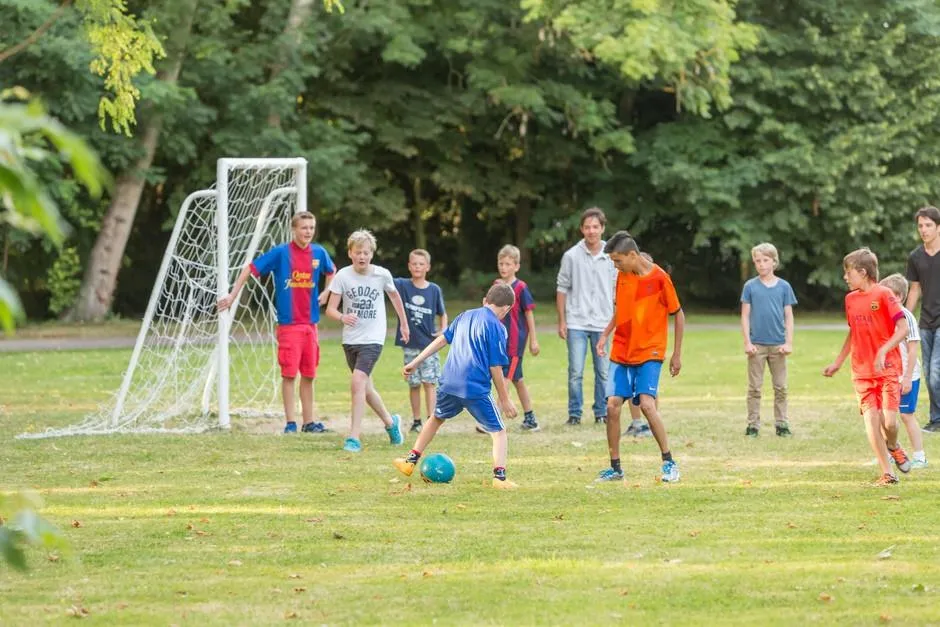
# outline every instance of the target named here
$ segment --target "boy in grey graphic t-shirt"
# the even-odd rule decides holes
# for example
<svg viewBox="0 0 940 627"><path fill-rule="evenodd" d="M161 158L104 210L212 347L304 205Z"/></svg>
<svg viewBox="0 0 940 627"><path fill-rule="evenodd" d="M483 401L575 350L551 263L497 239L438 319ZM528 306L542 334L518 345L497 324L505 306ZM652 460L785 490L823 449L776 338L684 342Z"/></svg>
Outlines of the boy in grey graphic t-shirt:
<svg viewBox="0 0 940 627"><path fill-rule="evenodd" d="M347 363L351 371L351 427L343 448L350 452L361 452L361 425L367 402L384 424L392 445L401 445L404 440L399 416L390 414L373 384L371 373L381 353L385 341L386 327L385 295L387 294L400 320L400 333L407 342L409 329L401 298L396 289L390 272L385 268L371 264L377 241L369 231L359 229L348 238L348 253L352 264L339 270L330 286L330 296L325 315L344 324L342 343ZM342 311L338 308L342 301Z"/></svg>

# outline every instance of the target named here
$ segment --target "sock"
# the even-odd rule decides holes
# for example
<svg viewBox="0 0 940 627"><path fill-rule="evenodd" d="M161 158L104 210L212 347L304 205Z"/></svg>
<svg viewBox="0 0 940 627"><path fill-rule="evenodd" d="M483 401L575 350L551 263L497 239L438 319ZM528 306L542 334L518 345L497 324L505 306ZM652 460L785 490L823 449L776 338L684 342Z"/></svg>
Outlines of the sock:
<svg viewBox="0 0 940 627"><path fill-rule="evenodd" d="M926 458L925 453L922 449L921 451L915 451L912 453L912 457L917 460L920 461L926 461Z"/></svg>
<svg viewBox="0 0 940 627"><path fill-rule="evenodd" d="M494 478L502 481L506 481L506 471L505 467L494 467L493 474Z"/></svg>
<svg viewBox="0 0 940 627"><path fill-rule="evenodd" d="M662 453L662 461L666 462L669 461L673 461L673 458L671 452L672 451L668 452Z"/></svg>
<svg viewBox="0 0 940 627"><path fill-rule="evenodd" d="M621 464L621 460L619 458L615 459L611 458L610 462L611 464L611 468L615 471L619 473L622 472Z"/></svg>
<svg viewBox="0 0 940 627"><path fill-rule="evenodd" d="M417 449L412 449L406 459L407 462L412 463L417 463L422 454L422 452L415 450Z"/></svg>

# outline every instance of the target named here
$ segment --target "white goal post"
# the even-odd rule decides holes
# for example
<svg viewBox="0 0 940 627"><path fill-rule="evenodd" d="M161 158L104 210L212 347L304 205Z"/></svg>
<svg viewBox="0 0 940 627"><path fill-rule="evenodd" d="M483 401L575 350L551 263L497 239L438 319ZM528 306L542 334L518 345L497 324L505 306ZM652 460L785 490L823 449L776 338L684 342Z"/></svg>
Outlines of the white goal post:
<svg viewBox="0 0 940 627"><path fill-rule="evenodd" d="M191 433L230 428L232 416L269 416L282 414L275 334L277 324L272 279L250 279L228 311L218 314L216 300L227 294L241 269L266 249L290 241L290 219L296 211L306 210L306 159L226 158L217 161L215 186L192 193L183 201L155 281L148 306L119 389L110 401L78 424L17 436L30 438L117 433Z"/></svg>

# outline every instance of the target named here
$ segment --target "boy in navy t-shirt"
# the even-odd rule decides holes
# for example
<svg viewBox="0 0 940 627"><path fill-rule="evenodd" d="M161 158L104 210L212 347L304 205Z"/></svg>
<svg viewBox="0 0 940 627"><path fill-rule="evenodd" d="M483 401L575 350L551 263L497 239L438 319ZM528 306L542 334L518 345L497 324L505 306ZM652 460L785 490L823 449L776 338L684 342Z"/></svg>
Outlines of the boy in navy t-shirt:
<svg viewBox="0 0 940 627"><path fill-rule="evenodd" d="M264 277L273 272L275 285L275 304L278 322L277 332L278 358L282 376L282 393L286 420L285 433L295 433L297 429L295 418L294 384L298 371L301 377L300 392L303 422L302 432L321 433L327 430L321 422L316 422L313 385L320 356L318 338L319 307L325 303L329 284L336 270L333 261L323 247L312 242L317 221L312 213L301 211L292 217L292 241L269 250L241 271L230 293L218 301L219 312L231 308L249 276ZM318 293L318 284L321 274L327 277L323 293Z"/></svg>
<svg viewBox="0 0 940 627"><path fill-rule="evenodd" d="M449 343L450 348L438 394L436 411L421 431L408 457L394 460L395 467L406 476L410 476L421 455L445 421L456 416L465 408L492 438L494 467L492 484L495 489L512 489L519 486L506 479L506 467L508 440L500 409L511 418L517 416L517 410L509 397L502 368L510 362L506 354L506 331L500 320L508 313L514 302L513 289L504 284L496 284L489 289L481 307L461 313L440 336L433 341L413 360L403 367L403 376L408 377L422 362ZM495 384L498 401L498 407L491 394L491 384Z"/></svg>
<svg viewBox="0 0 940 627"><path fill-rule="evenodd" d="M744 286L741 298L741 322L745 353L748 358L747 427L744 435L755 438L759 435L761 391L765 364L770 368L774 392L774 412L776 435L784 437L791 436L787 410L787 356L792 353L794 328L793 307L798 302L789 283L773 274L779 262L778 250L771 243L762 243L752 248L751 254L758 276L747 281Z"/></svg>
<svg viewBox="0 0 940 627"><path fill-rule="evenodd" d="M400 330L396 334L395 344L403 348L405 365L410 362L440 334L439 329L447 328L448 320L440 287L426 278L431 262L430 254L425 249L414 249L409 255L408 268L412 278L394 278L394 284L402 299L410 330L410 336L407 342L403 341ZM422 427L421 412L421 393L423 388L427 409L427 417L434 415L436 404L436 390L441 374L440 357L436 353L424 361L408 378L412 418L411 432L420 432ZM435 319L440 316L440 327L435 327Z"/></svg>

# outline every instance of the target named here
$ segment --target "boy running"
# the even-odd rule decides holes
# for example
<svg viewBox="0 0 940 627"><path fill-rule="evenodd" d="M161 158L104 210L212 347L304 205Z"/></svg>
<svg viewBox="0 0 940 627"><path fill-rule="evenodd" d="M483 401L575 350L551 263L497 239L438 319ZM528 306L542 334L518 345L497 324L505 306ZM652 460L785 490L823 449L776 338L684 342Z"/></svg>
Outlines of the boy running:
<svg viewBox="0 0 940 627"><path fill-rule="evenodd" d="M875 487L899 483L892 470L889 459L893 458L899 470L907 474L912 465L898 442L897 416L900 398L901 356L897 348L909 332L908 324L897 300L890 290L878 284L878 261L876 255L866 247L847 254L843 261L844 279L851 291L845 296L845 308L849 331L842 348L835 361L823 370L823 376L832 377L851 353L852 376L869 443L878 460L882 474L874 483Z"/></svg>
<svg viewBox="0 0 940 627"><path fill-rule="evenodd" d="M457 316L448 328L402 370L406 378L426 359L450 343L450 348L438 394L438 401L435 413L422 430L408 456L394 460L395 467L406 476L411 476L422 454L445 421L456 416L465 408L492 438L493 472L492 486L497 489L512 489L519 486L506 478L506 469L508 442L507 432L500 413L500 409L513 419L518 413L509 396L502 369L510 362L506 353L506 331L500 320L508 313L514 302L514 291L507 285L497 283L490 288L481 307L463 312ZM494 402L491 392L491 384L495 384L498 404Z"/></svg>

